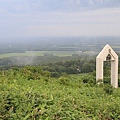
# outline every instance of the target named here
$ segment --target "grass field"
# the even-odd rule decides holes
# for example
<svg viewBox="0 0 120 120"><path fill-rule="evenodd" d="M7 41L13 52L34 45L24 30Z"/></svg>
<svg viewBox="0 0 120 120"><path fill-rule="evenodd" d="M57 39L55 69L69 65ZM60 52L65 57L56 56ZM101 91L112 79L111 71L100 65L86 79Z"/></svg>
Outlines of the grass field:
<svg viewBox="0 0 120 120"><path fill-rule="evenodd" d="M66 52L66 51L31 51L31 52L25 52L25 53L7 53L7 54L2 54L0 55L0 58L13 57L13 56L44 56L45 53L47 55L48 54L48 55L51 55L51 54L55 56L64 57L64 56L72 56L72 54L75 54L76 52L72 52L71 51L69 52L69 51ZM78 54L78 53L77 54Z"/></svg>
<svg viewBox="0 0 120 120"><path fill-rule="evenodd" d="M39 52L27 52L25 53L13 53L1 54L0 57L1 58L11 57L16 56L34 56L32 55L36 56L38 55L39 56L43 56L42 52L37 53Z"/></svg>
<svg viewBox="0 0 120 120"><path fill-rule="evenodd" d="M96 52L92 51L78 52L80 51L71 52L73 51L27 51L29 52L21 53L14 53L0 54L0 58L4 58L18 56L37 56L52 55L62 57L68 56L72 56L73 54L82 55L93 55L98 54Z"/></svg>

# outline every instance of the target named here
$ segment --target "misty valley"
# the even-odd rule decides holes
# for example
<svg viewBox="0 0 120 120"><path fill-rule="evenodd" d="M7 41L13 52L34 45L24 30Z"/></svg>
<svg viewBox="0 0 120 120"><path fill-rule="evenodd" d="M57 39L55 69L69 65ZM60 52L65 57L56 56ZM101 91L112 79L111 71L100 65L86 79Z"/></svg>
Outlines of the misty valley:
<svg viewBox="0 0 120 120"><path fill-rule="evenodd" d="M88 59L92 57L95 59L95 57L105 44L110 44L116 52L119 52L120 50L120 43L119 41L120 37L48 37L49 38L45 37L41 38L0 38L0 67L13 66L35 65L39 65L51 62L55 62L63 60L67 60L83 58L83 59L87 57Z"/></svg>

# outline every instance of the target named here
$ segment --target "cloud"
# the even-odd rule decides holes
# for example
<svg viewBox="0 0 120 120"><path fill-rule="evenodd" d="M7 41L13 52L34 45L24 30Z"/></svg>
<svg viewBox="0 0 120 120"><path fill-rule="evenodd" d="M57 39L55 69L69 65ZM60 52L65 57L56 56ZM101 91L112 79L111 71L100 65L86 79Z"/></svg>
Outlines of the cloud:
<svg viewBox="0 0 120 120"><path fill-rule="evenodd" d="M114 36L118 36L120 35L119 32L120 29L119 28L117 25L111 26L113 25L106 25L108 24L104 25L99 24L95 25L90 24L87 24L83 25L70 25L72 26L67 25L63 26L65 25L56 25L52 26L54 25L42 26L32 26L29 28L29 32L30 32L29 36L50 36L54 37L55 35L58 36L112 36L110 35ZM108 30L109 27L109 32ZM114 29L114 33L113 31Z"/></svg>
<svg viewBox="0 0 120 120"><path fill-rule="evenodd" d="M0 0L0 8L1 8L8 11L9 12L14 13L18 12L16 13L25 13L36 12L40 12L57 11L62 11L66 12L65 11L69 12L73 11L71 12L78 11L91 10L103 8L108 7L120 7L120 0Z"/></svg>
<svg viewBox="0 0 120 120"><path fill-rule="evenodd" d="M74 13L70 13L58 14L58 17L57 14L53 14L46 19L40 20L41 25L32 25L27 28L28 30L28 34L34 36L52 36L56 35L61 36L67 36L71 35L76 36L82 36L80 35L86 36L84 35L91 36L98 36L113 35L118 36L120 35L119 30L120 32L120 9L118 8L113 8L115 9L106 8L108 9L104 9L93 11L87 11L80 13L78 12Z"/></svg>
<svg viewBox="0 0 120 120"><path fill-rule="evenodd" d="M70 36L91 35L89 36L96 35L120 35L119 30L120 32L120 0L0 0L0 15L1 13L0 22L0 36L53 36L67 36L72 35Z"/></svg>

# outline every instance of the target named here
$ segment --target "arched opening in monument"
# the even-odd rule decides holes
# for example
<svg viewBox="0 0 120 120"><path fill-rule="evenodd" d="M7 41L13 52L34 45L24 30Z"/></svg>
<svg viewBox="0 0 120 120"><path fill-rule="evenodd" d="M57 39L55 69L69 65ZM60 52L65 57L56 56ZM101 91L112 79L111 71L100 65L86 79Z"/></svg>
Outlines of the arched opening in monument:
<svg viewBox="0 0 120 120"><path fill-rule="evenodd" d="M103 70L103 74L104 78L103 76L103 82L106 84L111 84L111 58L112 58L110 54L108 54L106 58L106 62L105 60L104 63L103 67L104 65Z"/></svg>

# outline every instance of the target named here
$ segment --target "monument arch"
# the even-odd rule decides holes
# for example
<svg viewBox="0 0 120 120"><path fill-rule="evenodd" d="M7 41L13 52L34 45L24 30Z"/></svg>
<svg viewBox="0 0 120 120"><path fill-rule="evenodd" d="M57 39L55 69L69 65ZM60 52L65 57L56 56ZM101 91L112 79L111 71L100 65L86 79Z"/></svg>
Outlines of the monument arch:
<svg viewBox="0 0 120 120"><path fill-rule="evenodd" d="M111 85L116 88L118 87L118 56L110 46L110 45L107 44L98 55L96 58L96 81L100 80L99 79L103 80L103 64L104 66L103 62L105 61L108 61L108 59L111 63Z"/></svg>

